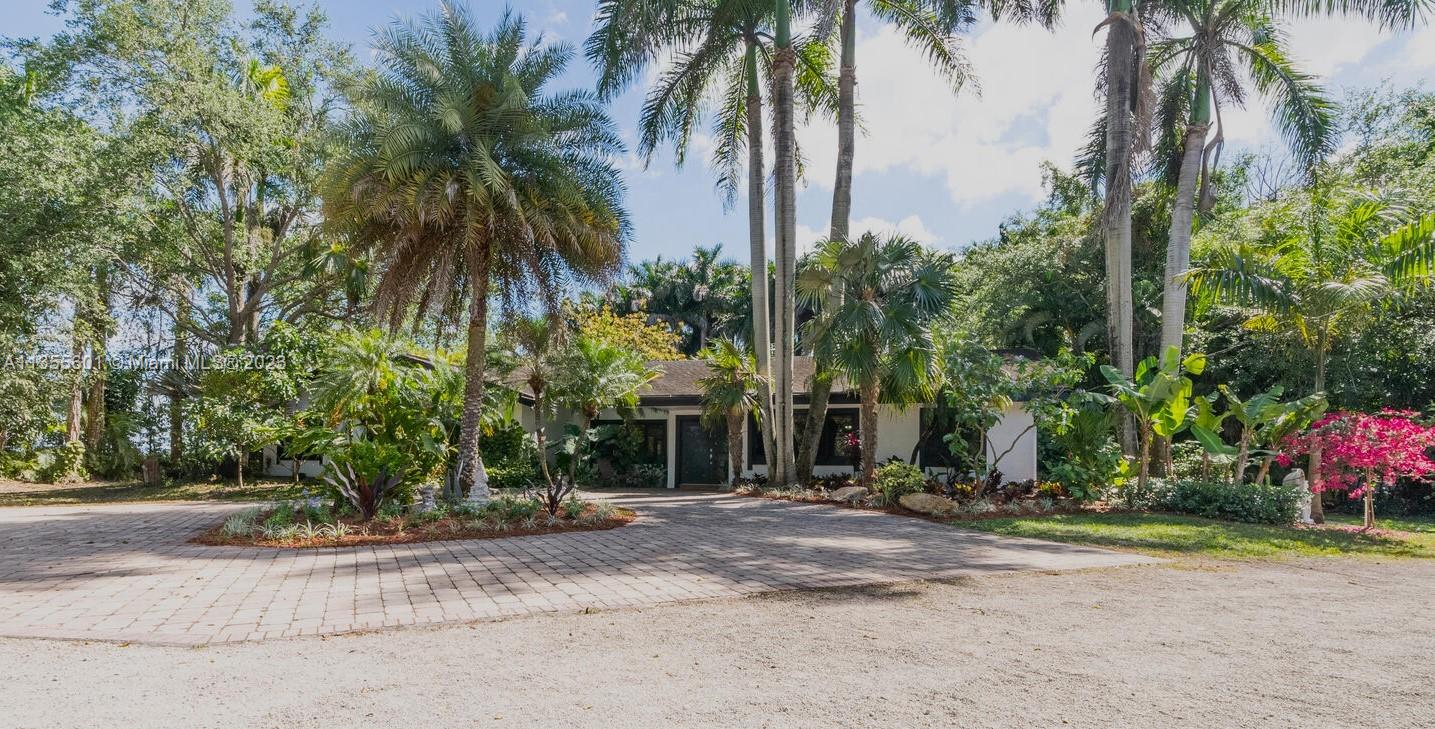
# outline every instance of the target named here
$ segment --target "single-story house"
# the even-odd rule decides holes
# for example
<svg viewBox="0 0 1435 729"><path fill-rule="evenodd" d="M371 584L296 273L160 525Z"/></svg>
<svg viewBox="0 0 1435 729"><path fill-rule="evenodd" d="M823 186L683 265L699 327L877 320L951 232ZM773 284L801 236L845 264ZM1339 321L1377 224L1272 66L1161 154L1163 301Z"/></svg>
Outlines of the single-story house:
<svg viewBox="0 0 1435 729"><path fill-rule="evenodd" d="M662 373L641 392L638 408L624 414L611 409L601 412L594 425L624 423L641 430L644 461L665 466L667 487L720 485L731 481L726 434L722 428L708 430L700 419L702 389L698 381L709 373L703 360L650 361L648 365ZM942 436L950 431L932 420L936 409L925 405L902 408L884 404L878 406L878 463L894 457L915 462L933 476L952 469L952 457ZM1004 481L1023 481L1037 478L1037 435L1031 415L1016 401L988 433L987 464L1002 472ZM845 433L860 432L860 402L854 394L835 387L830 397L824 430L818 445L814 474L820 476L854 473L854 464L841 445ZM743 429L743 477L754 477L768 473L758 424L750 417ZM806 389L815 369L811 357L794 357L796 420L801 428L809 395ZM270 477L292 477L295 463L280 443L263 449L263 472ZM515 375L508 384L519 390L519 422L531 432L536 426L530 394L524 392L523 379ZM554 422L548 423L550 441L560 436L565 424L578 422L572 413L560 412ZM319 477L325 468L319 459L298 460L301 476Z"/></svg>
<svg viewBox="0 0 1435 729"><path fill-rule="evenodd" d="M710 373L703 360L650 361L649 366L663 373L641 392L638 408L625 414L610 410L601 412L595 424L626 422L642 431L646 461L666 465L667 488L726 484L731 477L725 430L705 428L700 418L702 389L698 381ZM878 463L893 457L915 462L932 474L944 473L951 468L951 455L942 435L947 432L932 422L935 408L920 406L901 408L885 404L878 406ZM1002 471L1004 481L1023 481L1037 478L1037 437L1031 416L1018 401L1009 408L988 434L988 465ZM818 446L814 474L820 476L853 473L853 462L840 445L846 432L860 432L860 403L855 394L834 389L829 402L824 430ZM768 473L757 422L749 418L743 429L743 476L752 477ZM794 393L798 428L803 420L815 363L810 357L794 357L794 382L801 390ZM520 392L520 422L531 431L535 426L530 396ZM561 432L564 424L577 421L570 413L559 413L556 421L548 424L550 438Z"/></svg>

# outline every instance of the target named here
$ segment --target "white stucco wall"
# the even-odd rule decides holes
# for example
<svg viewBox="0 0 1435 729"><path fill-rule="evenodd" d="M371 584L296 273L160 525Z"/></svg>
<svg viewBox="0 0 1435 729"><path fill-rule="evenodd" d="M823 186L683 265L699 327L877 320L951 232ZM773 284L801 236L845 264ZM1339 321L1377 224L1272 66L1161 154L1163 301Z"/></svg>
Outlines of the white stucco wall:
<svg viewBox="0 0 1435 729"><path fill-rule="evenodd" d="M988 433L986 461L989 467L1002 471L1004 481L1020 481L1037 479L1037 432L1033 426L1034 418L1018 403L1014 403L1004 414L1001 420Z"/></svg>

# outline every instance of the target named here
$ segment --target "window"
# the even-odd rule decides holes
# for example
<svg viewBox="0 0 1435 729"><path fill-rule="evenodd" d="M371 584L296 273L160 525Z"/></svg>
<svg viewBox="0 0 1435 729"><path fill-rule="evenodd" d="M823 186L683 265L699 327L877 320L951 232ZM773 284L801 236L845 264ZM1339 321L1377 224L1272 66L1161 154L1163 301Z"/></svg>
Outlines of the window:
<svg viewBox="0 0 1435 729"><path fill-rule="evenodd" d="M594 421L593 428L608 426L616 428L622 437L609 439L596 446L600 456L605 456L611 459L635 463L666 465L666 453L667 437L665 420L604 420Z"/></svg>
<svg viewBox="0 0 1435 729"><path fill-rule="evenodd" d="M851 432L860 432L860 411L855 408L829 408L826 413L823 431L818 443L815 464L829 466L848 466L852 464L852 460L845 451L844 442L846 435ZM748 416L748 460L751 465L766 465L760 429L754 417ZM795 434L794 440L801 436L801 430L806 417L806 410L799 410L794 412L794 422L799 432Z"/></svg>
<svg viewBox="0 0 1435 729"><path fill-rule="evenodd" d="M949 442L944 439L956 429L953 419L945 409L922 407L920 411L920 432L919 465L924 468L957 468L961 466L961 459L951 453ZM969 452L974 452L976 447L975 433L965 433Z"/></svg>

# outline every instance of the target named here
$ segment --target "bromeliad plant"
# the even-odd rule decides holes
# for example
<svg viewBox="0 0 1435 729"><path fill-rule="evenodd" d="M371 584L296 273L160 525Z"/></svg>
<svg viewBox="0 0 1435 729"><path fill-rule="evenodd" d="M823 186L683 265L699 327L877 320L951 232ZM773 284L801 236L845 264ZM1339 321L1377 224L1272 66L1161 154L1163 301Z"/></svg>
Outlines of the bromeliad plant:
<svg viewBox="0 0 1435 729"><path fill-rule="evenodd" d="M1364 498L1364 527L1374 527L1374 493L1381 485L1389 485L1401 477L1429 481L1435 478L1435 460L1430 456L1435 444L1435 427L1420 422L1418 413L1411 411L1385 410L1375 414L1344 412L1332 413L1319 420L1308 432L1286 438L1283 450L1277 460L1283 465L1291 465L1295 456L1312 454L1318 448L1325 458L1326 477L1322 484L1323 490L1344 490L1353 498Z"/></svg>
<svg viewBox="0 0 1435 729"><path fill-rule="evenodd" d="M1110 384L1113 395L1134 418L1139 428L1140 450L1138 469L1137 493L1145 493L1149 474L1149 464L1153 442L1157 437L1168 441L1190 424L1196 412L1192 402L1193 383L1189 375L1198 375L1205 370L1206 358L1204 354L1194 353L1182 358L1178 347L1168 347L1159 358L1148 357L1137 366L1133 378L1127 378L1111 365L1102 365L1101 371Z"/></svg>

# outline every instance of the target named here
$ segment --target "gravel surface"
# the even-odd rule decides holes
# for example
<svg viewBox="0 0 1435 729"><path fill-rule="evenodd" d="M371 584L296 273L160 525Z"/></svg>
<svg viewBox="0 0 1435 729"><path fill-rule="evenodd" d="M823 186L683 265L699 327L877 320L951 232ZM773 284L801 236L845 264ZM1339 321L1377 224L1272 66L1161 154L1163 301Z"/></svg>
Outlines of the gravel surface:
<svg viewBox="0 0 1435 729"><path fill-rule="evenodd" d="M1430 612L1435 563L1325 560L1291 563L1189 563L1050 574L1034 573L718 600L645 609L522 618L499 622L194 648L0 639L0 727L456 726L732 727L1311 726L1435 727L1435 641Z"/></svg>

